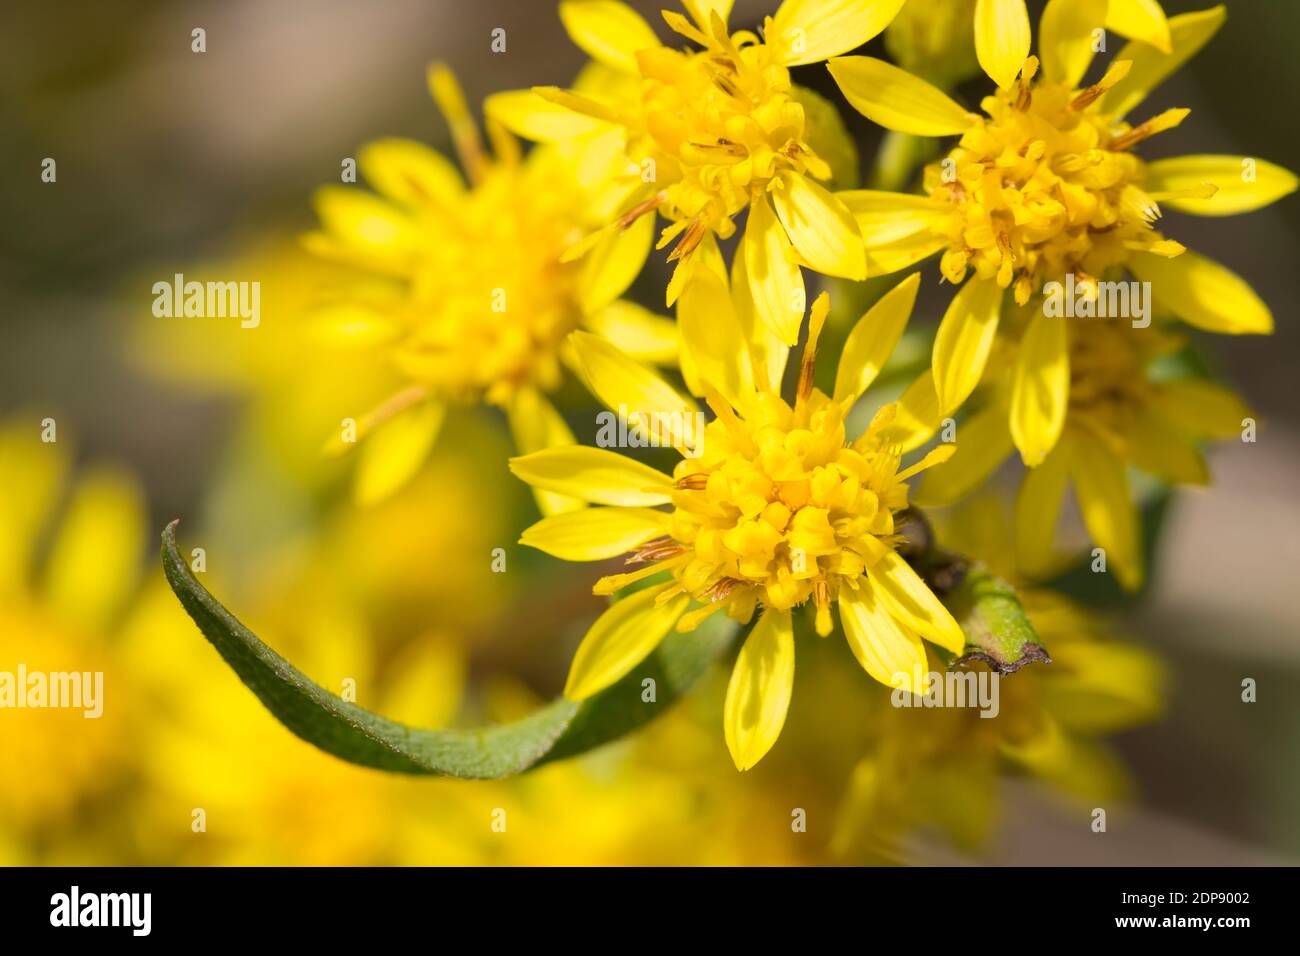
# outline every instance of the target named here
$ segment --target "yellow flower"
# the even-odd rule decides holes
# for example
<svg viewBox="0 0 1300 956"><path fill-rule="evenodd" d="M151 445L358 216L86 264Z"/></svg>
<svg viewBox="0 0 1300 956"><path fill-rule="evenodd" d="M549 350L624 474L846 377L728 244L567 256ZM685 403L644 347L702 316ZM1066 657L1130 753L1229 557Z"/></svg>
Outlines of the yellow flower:
<svg viewBox="0 0 1300 956"><path fill-rule="evenodd" d="M941 271L949 282L962 284L942 319L934 345L932 367L901 401L917 425L903 447L917 447L972 395L999 343L997 369L1012 368L1004 410L1014 445L1030 468L1043 465L1067 433L1074 448L1056 456L1057 465L1070 458L1090 532L1113 556L1124 585L1135 588L1141 579L1136 532L1123 469L1125 459L1160 472L1173 468L1186 476L1197 470L1186 460L1197 453L1169 434L1134 440L1127 425L1102 427L1080 415L1097 384L1124 377L1115 367L1145 370L1161 343L1133 343L1152 330L1102 331L1111 322L1076 320L1073 328L1046 307L1051 282L1077 286L1091 303L1099 301L1099 283L1116 281L1126 272L1148 284L1159 313L1172 313L1202 330L1226 333L1267 333L1273 328L1270 310L1240 277L1155 230L1161 203L1194 214L1223 215L1259 209L1296 189L1296 177L1280 167L1248 157L1195 156L1145 163L1132 150L1145 138L1180 124L1188 111L1176 108L1132 126L1123 117L1208 41L1224 20L1223 7L1171 18L1168 55L1145 43L1129 43L1094 85L1077 87L1091 61L1095 6L1073 0L1052 0L1040 26L1041 78L1036 57L1025 58L1018 78L982 101L987 119L968 114L942 92L896 67L864 56L833 59L830 68L853 106L887 127L920 135L962 135L946 159L926 169L924 196L865 191L840 194L859 219L872 271L894 272L942 250ZM981 449L954 458L953 472L972 468L986 475L1002 455L983 441ZM1143 426L1151 425L1146 393L1136 383L1118 399ZM1180 429L1186 437L1226 433L1225 414L1203 428ZM1076 372L1078 358L1108 354L1111 365L1093 363ZM1222 410L1230 400L1218 394L1206 399ZM1003 305L1007 289L1012 291L1018 312ZM1059 504L1056 479L1046 499ZM980 435L998 432L990 421ZM1042 507L1024 513L1047 517Z"/></svg>
<svg viewBox="0 0 1300 956"><path fill-rule="evenodd" d="M439 430L447 403L485 402L505 409L521 451L529 451L573 440L544 394L562 383L562 342L580 326L616 335L648 360L669 361L675 348L671 323L619 298L641 269L653 237L651 223L636 223L600 241L583 263L561 263L561 254L596 224L596 218L621 203L627 188L611 182L614 154L592 140L536 148L523 159L517 141L494 121L487 124L496 155L487 155L454 77L438 65L428 73L432 93L447 119L469 186L448 159L417 142L392 139L370 144L359 153L358 164L378 196L347 185L322 188L315 201L323 229L305 237L309 250L356 270L322 296L320 312L353 335L390 343L389 355L410 384L357 421L357 434L331 443L336 452L367 435L357 479L358 498L370 504L401 486L422 463ZM572 504L548 497L543 510L555 510Z"/></svg>
<svg viewBox="0 0 1300 956"><path fill-rule="evenodd" d="M1050 664L1032 664L1000 679L997 716L987 719L975 708L929 708L880 705L881 726L874 728L875 747L856 767L837 819L832 847L840 856L899 858L901 837L916 829L938 826L962 850L978 850L998 820L998 777L1009 772L1026 774L1089 807L1125 797L1132 789L1125 767L1100 739L1156 719L1163 710L1165 675L1161 660L1143 648L1114 639L1106 622L1056 592L1017 586L1017 594L1051 657ZM1005 580L1019 582L1005 509L999 500L987 495L970 500L935 526L943 546L980 559Z"/></svg>
<svg viewBox="0 0 1300 956"><path fill-rule="evenodd" d="M1044 78L1035 83L1038 60L1026 59L1017 84L1005 86L983 101L987 120L967 113L941 91L895 67L864 56L835 59L829 67L854 107L883 125L921 135L961 134L961 141L945 160L926 169L927 197L865 191L841 194L860 221L873 271L893 272L943 249L942 272L955 285L974 272L944 317L934 348L934 379L940 415L959 408L980 378L997 331L1004 289L1011 287L1019 304L1071 273L1084 285L1123 269L1152 284L1154 295L1188 323L1214 332L1270 332L1271 312L1241 279L1217 264L1190 253L1152 228L1161 200L1182 211L1214 215L1256 210L1295 190L1296 177L1275 165L1243 157L1189 157L1146 164L1131 149L1151 135L1179 124L1188 111L1172 109L1132 127L1123 116L1209 39L1226 16L1220 7L1171 19L1173 52L1166 55L1145 44L1129 44L1095 85L1075 89L1092 58L1088 22L1056 15L1053 42L1042 44ZM1054 362L1064 349L1064 335L1044 335L1045 352ZM1045 15L1044 34L1056 6L1073 0L1056 0Z"/></svg>
<svg viewBox="0 0 1300 956"><path fill-rule="evenodd" d="M1125 322L1081 321L1070 325L1060 320L1051 327L1067 337L1068 371L1058 364L1056 374L1066 375L1066 413L1055 418L1061 422L1059 437L1053 434L1050 451L1022 480L1016 510L1016 551L1024 571L1043 576L1061 568L1062 558L1054 549L1055 532L1067 486L1072 486L1085 527L1094 543L1104 549L1109 567L1125 589L1137 590L1143 578L1140 520L1127 472L1129 465L1171 484L1206 485L1211 480L1199 443L1238 436L1251 410L1231 389L1202 378L1158 376L1158 363L1184 348L1183 338L1158 327L1136 328ZM1041 348L1032 338L1040 328L1032 318L1023 340L1006 348L1021 352L1021 362L990 363L1001 370L986 379L985 404L959 425L954 457L930 474L917 495L918 503L930 506L956 502L978 486L1015 450L1017 429L1027 428L1015 399L1026 365L1023 356Z"/></svg>
<svg viewBox="0 0 1300 956"><path fill-rule="evenodd" d="M857 322L846 343L831 396L813 387L817 341L830 305L824 293L814 303L793 406L782 399L770 383L781 379L730 342L713 356L727 394L705 387L715 417L700 434L665 431L666 416L689 414L693 405L649 372L636 382L612 361L595 361L613 348L593 337L576 336L575 346L585 358L590 386L608 406L630 409L637 420L674 436L681 459L671 477L608 449L580 447L551 449L511 460L512 471L531 485L607 507L546 518L523 533L522 542L567 560L601 560L625 553L641 569L600 579L594 592L606 595L666 571L670 578L618 600L591 627L576 654L564 693L581 700L616 682L649 654L670 630L689 631L707 616L723 610L743 624L764 608L743 646L727 689L724 726L728 747L739 770L751 768L774 744L783 725L792 689L794 658L792 610L811 601L818 634L830 634L834 604L853 653L871 676L891 686L911 686L915 662L924 660L922 637L958 654L965 644L960 626L898 552L896 514L907 506L909 478L949 455L946 447L903 469L890 429L895 408L885 405L862 434L847 442L844 417L874 378L904 329L919 283L915 276L898 285Z"/></svg>
<svg viewBox="0 0 1300 956"><path fill-rule="evenodd" d="M821 182L832 179L832 167L821 151L839 150L843 135L831 107L791 83L789 67L818 62L856 47L879 33L895 15L903 0L785 0L758 35L748 31L728 32L729 2L685 1L690 18L664 10L669 27L701 48L685 52L665 47L635 10L616 0L571 0L559 6L569 36L614 76L602 96L542 87L533 94L506 93L490 99L487 111L522 134L551 139L567 131L576 113L622 140L636 192L623 215L592 239L620 230L657 210L668 222L658 247L673 246L669 259L678 262L666 296L670 306L694 280L700 258L695 254L705 237L729 238L735 231L734 216L750 211L739 253L758 314L786 345L793 345L806 307L801 265L829 275L860 279L867 275L860 234L849 211Z"/></svg>

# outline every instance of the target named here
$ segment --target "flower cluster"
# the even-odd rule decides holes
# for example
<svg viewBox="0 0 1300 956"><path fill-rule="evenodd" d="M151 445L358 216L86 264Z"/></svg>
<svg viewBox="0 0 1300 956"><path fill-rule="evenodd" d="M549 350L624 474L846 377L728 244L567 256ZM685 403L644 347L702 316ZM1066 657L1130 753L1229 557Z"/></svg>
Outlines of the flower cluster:
<svg viewBox="0 0 1300 956"><path fill-rule="evenodd" d="M544 516L521 541L565 560L602 561L624 555L627 569L599 578L595 593L616 596L577 649L565 694L583 701L627 676L673 630L688 632L715 613L752 627L736 661L724 704L726 739L738 768L751 768L777 741L793 694L795 633L806 609L816 634L841 630L862 668L883 684L918 693L929 641L949 664L972 645L938 585L906 547L914 502L937 507L968 497L1016 450L1024 464L1009 543L1026 580L1061 568L1056 527L1070 485L1087 531L1126 590L1141 586L1143 545L1130 467L1172 484L1209 482L1201 444L1234 435L1251 413L1234 392L1200 372L1180 323L1213 333L1270 333L1273 316L1245 280L1185 247L1161 221L1165 209L1212 217L1257 210L1295 190L1294 175L1257 157L1202 155L1146 161L1143 144L1189 120L1188 109L1141 110L1153 89L1207 43L1226 17L1222 7L1167 18L1153 0L1049 0L1038 28L1037 53L1024 1L787 0L752 29L734 29L728 0L689 0L662 15L677 47L620 0L563 0L558 13L574 42L593 59L573 85L493 93L484 108L495 155L489 159L449 74L431 74L469 184L439 155L410 143L377 143L362 159L380 199L337 188L323 194L312 249L361 268L346 303L393 332L392 358L413 386L367 422L377 428L417 406L481 401L507 409L520 453L509 467L535 490ZM858 406L904 335L924 270L902 277L851 328L835 328L825 292L809 306L809 284L890 276L936 258L932 279L954 287L926 366L897 399L864 416ZM903 141L935 140L912 192L854 189L857 150L835 106L795 81L811 65L823 63L850 107ZM582 446L548 399L566 366L636 434L672 434L679 461L667 472L607 448ZM886 47L945 86L960 80L966 49L996 86L973 109L904 67L854 51L896 21ZM653 243L673 265L665 296L676 322L619 299L642 270ZM822 342L839 349L829 390L816 382ZM1109 29L1131 39L1109 63L1093 66ZM701 432L665 427L671 419L706 415ZM941 441L911 465L904 460L942 432ZM943 31L923 36L927 16L942 19ZM933 467L914 497L911 479Z"/></svg>

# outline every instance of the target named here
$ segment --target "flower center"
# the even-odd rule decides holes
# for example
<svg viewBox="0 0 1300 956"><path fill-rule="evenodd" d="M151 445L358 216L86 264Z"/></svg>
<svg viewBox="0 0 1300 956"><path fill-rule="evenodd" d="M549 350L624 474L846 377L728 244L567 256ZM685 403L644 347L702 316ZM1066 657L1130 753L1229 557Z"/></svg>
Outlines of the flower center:
<svg viewBox="0 0 1300 956"><path fill-rule="evenodd" d="M898 452L878 439L894 408L890 405L852 446L845 443L845 407L813 389L792 407L772 392L762 393L744 420L720 400L712 402L719 416L705 429L701 455L684 459L677 467L670 538L653 543L659 557L677 555L670 563L678 586L707 607L696 613L709 614L721 603L728 604L733 615L744 619L761 599L766 607L786 610L813 598L828 629L829 607L845 579L857 579L895 544L895 512L907 507L907 471L900 474Z"/></svg>
<svg viewBox="0 0 1300 956"><path fill-rule="evenodd" d="M1100 276L1126 260L1132 250L1145 250L1168 256L1180 254L1183 248L1151 227L1160 214L1156 201L1139 186L1145 175L1142 161L1128 150L1148 136L1177 125L1188 111L1174 109L1132 129L1088 108L1128 72L1128 61L1115 64L1099 83L1078 92L1063 84L1031 83L1037 63L1030 57L1018 88L1001 90L981 103L989 118L965 134L945 159L926 168L924 183L930 195L953 206L934 228L949 241L940 269L953 284L963 281L968 268L984 279L995 278L1002 288L1014 285L1016 301L1023 304L1046 283L1073 272L1080 278Z"/></svg>
<svg viewBox="0 0 1300 956"><path fill-rule="evenodd" d="M505 403L516 389L529 384L548 391L558 385L562 374L557 354L564 338L577 327L582 316L575 292L578 265L560 263L560 255L582 232L565 203L568 190L532 181L519 167L491 165L452 219L436 218L437 234L426 244L411 265L410 292L404 316L408 333L396 352L396 362L406 373L447 398Z"/></svg>
<svg viewBox="0 0 1300 956"><path fill-rule="evenodd" d="M693 250L709 229L725 239L736 230L731 218L765 190L781 171L807 172L820 180L830 177L830 169L805 143L805 108L792 96L789 72L757 37L745 30L729 36L719 23L708 36L679 17L673 27L705 48L701 52L685 53L663 47L639 52L638 64L645 81L641 98L645 139L635 146L669 168L660 177L673 183L665 189L660 212L673 223L663 231L660 248L677 238L672 257L677 259Z"/></svg>

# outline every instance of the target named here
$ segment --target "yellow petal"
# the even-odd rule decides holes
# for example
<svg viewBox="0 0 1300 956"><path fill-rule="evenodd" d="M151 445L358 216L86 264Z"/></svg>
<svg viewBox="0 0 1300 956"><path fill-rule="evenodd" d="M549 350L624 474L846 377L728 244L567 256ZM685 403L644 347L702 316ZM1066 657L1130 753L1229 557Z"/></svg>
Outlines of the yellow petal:
<svg viewBox="0 0 1300 956"><path fill-rule="evenodd" d="M1253 416L1253 412L1232 389L1204 379L1179 379L1159 383L1152 394L1151 407L1161 417L1186 434L1212 439L1223 439L1239 437L1244 426L1243 419Z"/></svg>
<svg viewBox="0 0 1300 956"><path fill-rule="evenodd" d="M752 630L740 651L729 681L724 704L724 735L730 753L738 769L744 771L755 765L774 745L783 727L792 694L795 656L791 616L788 611L766 610Z"/></svg>
<svg viewBox="0 0 1300 956"><path fill-rule="evenodd" d="M614 230L592 249L583 259L576 290L578 300L585 314L592 314L610 304L625 292L640 272L653 243L654 233L654 216L642 216L624 230Z"/></svg>
<svg viewBox="0 0 1300 956"><path fill-rule="evenodd" d="M512 472L522 480L534 486L594 503L625 506L652 506L667 503L671 500L672 481L668 476L648 466L610 450L576 445L547 449L511 459L509 464Z"/></svg>
<svg viewBox="0 0 1300 956"><path fill-rule="evenodd" d="M925 649L919 637L901 626L877 596L870 578L860 578L857 590L847 587L841 587L838 602L840 617L847 641L855 657L870 676L886 686L902 688L914 694L922 693L927 665Z"/></svg>
<svg viewBox="0 0 1300 956"><path fill-rule="evenodd" d="M1169 422L1148 409L1133 418L1128 424L1125 433L1127 453L1131 464L1136 468L1159 478L1169 484L1208 485L1210 481L1209 471L1203 455L1192 437L1171 427Z"/></svg>
<svg viewBox="0 0 1300 956"><path fill-rule="evenodd" d="M463 197L465 189L463 179L453 163L441 154L416 141L396 138L390 138L371 143L361 148L358 154L358 165L366 179L376 190L391 199L408 205L445 206Z"/></svg>
<svg viewBox="0 0 1300 956"><path fill-rule="evenodd" d="M837 370L834 392L836 402L854 401L863 394L875 379L894 349L906 326L914 305L920 278L919 273L913 273L880 298L857 322L846 339Z"/></svg>
<svg viewBox="0 0 1300 956"><path fill-rule="evenodd" d="M1105 23L1106 28L1133 40L1145 42L1165 54L1172 53L1172 41L1170 24L1157 0L1109 0Z"/></svg>
<svg viewBox="0 0 1300 956"><path fill-rule="evenodd" d="M354 249L385 258L404 256L421 244L421 235L415 223L405 214L379 197L353 188L330 186L318 190L314 197L314 205L322 224L332 236Z"/></svg>
<svg viewBox="0 0 1300 956"><path fill-rule="evenodd" d="M1070 384L1068 335L1064 319L1039 313L1032 320L1019 345L1010 412L1010 431L1027 467L1034 467L1041 463L1058 441L1067 413Z"/></svg>
<svg viewBox="0 0 1300 956"><path fill-rule="evenodd" d="M996 281L972 278L955 295L942 320L935 339L933 354L935 384L941 415L949 415L965 401L980 380L996 335L1003 294Z"/></svg>
<svg viewBox="0 0 1300 956"><path fill-rule="evenodd" d="M1135 505L1132 500L1124 462L1104 443L1083 429L1073 429L1068 442L1069 468L1083 520L1094 543L1105 551L1108 570L1115 574L1124 590L1134 591L1141 585L1143 574L1139 527Z"/></svg>
<svg viewBox="0 0 1300 956"><path fill-rule="evenodd" d="M1132 65L1126 78L1106 93L1100 101L1099 111L1121 118L1144 100L1166 78L1178 69L1207 43L1226 19L1226 8L1221 5L1204 10L1172 17L1169 22L1173 54L1165 54L1145 42L1137 41L1127 43L1114 60L1130 60Z"/></svg>
<svg viewBox="0 0 1300 956"><path fill-rule="evenodd" d="M902 6L904 0L784 0L773 18L773 27L766 39L784 65L800 65L821 61L856 48L879 34L894 18Z"/></svg>
<svg viewBox="0 0 1300 956"><path fill-rule="evenodd" d="M593 507L547 517L525 530L519 542L567 561L592 561L603 560L627 553L648 540L666 533L669 517L665 512L643 508Z"/></svg>
<svg viewBox="0 0 1300 956"><path fill-rule="evenodd" d="M771 327L758 316L751 295L744 254L733 255L731 274L731 294L734 307L753 357L755 385L769 384L778 391L783 378L790 349Z"/></svg>
<svg viewBox="0 0 1300 956"><path fill-rule="evenodd" d="M986 74L1000 87L1009 87L1015 80L1029 54L1031 42L1031 29L1025 0L977 0L974 15L975 42L977 57Z"/></svg>
<svg viewBox="0 0 1300 956"><path fill-rule="evenodd" d="M755 388L753 369L744 328L734 306L726 280L707 270L702 271L684 292L677 304L678 326L681 336L683 357L682 374L694 393L704 395L706 386L716 389L733 407L743 409L749 407Z"/></svg>
<svg viewBox="0 0 1300 956"><path fill-rule="evenodd" d="M674 585L670 583L662 586L645 588L615 602L596 620L583 639L572 662L564 691L566 698L577 701L583 700L612 685L632 670L654 650L684 612L689 603L688 596L680 595L659 605L655 603L660 594Z"/></svg>
<svg viewBox="0 0 1300 956"><path fill-rule="evenodd" d="M784 229L777 220L766 197L762 197L751 204L745 234L741 244L750 295L756 314L786 346L792 346L797 342L805 305L804 283L800 269L794 260L792 247Z"/></svg>
<svg viewBox="0 0 1300 956"><path fill-rule="evenodd" d="M889 551L867 572L877 595L892 615L906 627L955 654L961 653L965 644L965 638L960 626L926 584L897 552Z"/></svg>
<svg viewBox="0 0 1300 956"><path fill-rule="evenodd" d="M851 105L874 122L889 129L922 136L943 136L963 133L979 120L936 87L898 67L876 58L861 56L832 58L828 64L831 74Z"/></svg>
<svg viewBox="0 0 1300 956"><path fill-rule="evenodd" d="M1065 84L1071 88L1077 88L1093 59L1093 31L1104 28L1107 11L1107 0L1049 0L1040 21L1039 38L1039 51L1045 81Z"/></svg>
<svg viewBox="0 0 1300 956"><path fill-rule="evenodd" d="M946 248L948 244L944 237L925 232L918 232L893 242L886 246L868 247L866 253L868 274L872 276L888 275L916 264Z"/></svg>
<svg viewBox="0 0 1300 956"><path fill-rule="evenodd" d="M606 122L580 113L546 99L531 90L511 90L488 95L484 103L484 113L518 136L538 142L563 142L611 128Z"/></svg>
<svg viewBox="0 0 1300 956"><path fill-rule="evenodd" d="M445 406L437 401L425 400L414 405L378 426L362 443L354 479L354 498L359 505L368 506L376 504L401 488L423 465L435 441L444 417Z"/></svg>
<svg viewBox="0 0 1300 956"><path fill-rule="evenodd" d="M656 436L661 446L669 444L683 450L694 445L697 438L694 421L698 408L693 402L685 398L653 371L633 360L607 341L591 333L579 330L571 334L570 339L589 388L611 411L626 417L628 428L647 429L649 435Z"/></svg>
<svg viewBox="0 0 1300 956"><path fill-rule="evenodd" d="M659 41L655 33L638 12L620 0L563 0L559 6L560 18L573 42L600 63L623 72L638 73L636 55L638 51L659 46Z"/></svg>
<svg viewBox="0 0 1300 956"><path fill-rule="evenodd" d="M931 438L940 426L941 421L932 370L927 368L906 388L896 404L896 414L894 420L883 432L883 437L900 448L900 453L906 453L919 447Z"/></svg>
<svg viewBox="0 0 1300 956"><path fill-rule="evenodd" d="M926 476L915 497L916 504L926 507L933 507L951 504L959 500L985 481L1012 452L1013 445L1007 425L1007 410L1004 404L998 403L984 408L958 425L955 434L956 452L949 461L935 468Z"/></svg>
<svg viewBox="0 0 1300 956"><path fill-rule="evenodd" d="M143 498L135 482L124 472L103 467L87 475L77 485L53 543L46 571L46 590L49 601L66 618L91 630L105 627L140 581L146 514Z"/></svg>
<svg viewBox="0 0 1300 956"><path fill-rule="evenodd" d="M1217 191L1209 198L1172 198L1160 200L1161 205L1187 213L1209 216L1225 216L1252 211L1264 207L1293 192L1297 187L1297 177L1286 169L1261 159L1226 155L1189 155L1147 163L1144 189L1149 192L1179 192L1196 188L1207 182L1217 187Z"/></svg>
<svg viewBox="0 0 1300 956"><path fill-rule="evenodd" d="M554 406L538 390L531 388L520 388L512 395L506 410L508 422L518 452L526 454L548 448L573 445L575 441L573 434ZM533 494L543 515L553 515L586 507L581 499L559 494L533 487Z"/></svg>
<svg viewBox="0 0 1300 956"><path fill-rule="evenodd" d="M677 327L671 319L657 314L629 300L619 299L586 318L585 324L588 329L607 340L618 343L620 349L634 359L658 365L676 364L679 349Z"/></svg>
<svg viewBox="0 0 1300 956"><path fill-rule="evenodd" d="M866 279L866 258L861 234L853 215L835 196L809 178L797 173L788 173L781 178L782 188L772 192L776 211L795 249L807 264L816 271L828 275L857 280Z"/></svg>
<svg viewBox="0 0 1300 956"><path fill-rule="evenodd" d="M870 190L851 190L837 193L836 197L846 206L857 222L863 241L870 253L920 235L929 236L931 229L951 211L951 205L922 195ZM947 242L939 237L940 245Z"/></svg>
<svg viewBox="0 0 1300 956"><path fill-rule="evenodd" d="M1218 263L1187 250L1173 259L1145 252L1134 252L1127 265L1139 279L1150 283L1153 297L1186 322L1207 331L1228 334L1267 334L1273 332L1273 317L1268 307L1242 278Z"/></svg>
<svg viewBox="0 0 1300 956"><path fill-rule="evenodd" d="M1044 705L1069 730L1088 735L1110 735L1155 718L1163 708L1162 691L1168 677L1159 657L1140 647L1114 642L1077 641L1052 644L1052 659L1068 670L1069 678L1064 681L1044 682Z"/></svg>
<svg viewBox="0 0 1300 956"><path fill-rule="evenodd" d="M1057 525L1068 479L1068 454L1059 443L1040 465L1027 471L1018 492L1015 509L1015 539L1016 563L1024 573L1034 576L1045 577L1052 573L1057 562L1054 546Z"/></svg>

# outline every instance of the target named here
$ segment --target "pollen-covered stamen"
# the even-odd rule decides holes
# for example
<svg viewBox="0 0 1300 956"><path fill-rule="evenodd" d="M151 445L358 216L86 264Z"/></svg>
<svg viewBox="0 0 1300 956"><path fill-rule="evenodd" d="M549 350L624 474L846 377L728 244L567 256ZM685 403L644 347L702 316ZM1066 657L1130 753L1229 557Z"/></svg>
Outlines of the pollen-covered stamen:
<svg viewBox="0 0 1300 956"><path fill-rule="evenodd" d="M1186 111L1173 110L1128 130L1091 106L1130 71L1129 61L1114 63L1099 83L1078 92L1061 83L1035 82L1034 64L1027 60L1018 85L986 97L982 105L989 119L967 131L943 163L927 166L924 183L931 197L948 207L932 228L948 244L939 263L944 279L959 285L973 268L977 277L1014 290L1015 300L1023 305L1049 281L1059 281L1066 273L1104 274L1128 261L1133 250L1169 255L1182 251L1152 228L1159 217L1158 198L1143 192L1144 165L1129 149L1154 133L1176 126Z"/></svg>
<svg viewBox="0 0 1300 956"><path fill-rule="evenodd" d="M725 601L735 590L739 586L743 585L743 581L735 578L723 577L702 592L700 596L710 603Z"/></svg>
<svg viewBox="0 0 1300 956"><path fill-rule="evenodd" d="M616 221L619 229L625 230L644 214L652 212L666 200L668 194L664 191L660 191L636 204Z"/></svg>
<svg viewBox="0 0 1300 956"><path fill-rule="evenodd" d="M661 560L681 554L685 549L681 544L666 536L654 539L642 545L626 558L625 563L629 565Z"/></svg>
<svg viewBox="0 0 1300 956"><path fill-rule="evenodd" d="M1174 108L1165 111L1133 128L1111 141L1107 148L1113 151L1123 151L1131 148L1149 137L1176 127L1191 113L1188 108Z"/></svg>
<svg viewBox="0 0 1300 956"><path fill-rule="evenodd" d="M811 394L814 386L815 364L818 341L829 311L829 295L823 291L814 302L810 314L808 338L802 356L796 395L800 404L806 401Z"/></svg>
<svg viewBox="0 0 1300 956"><path fill-rule="evenodd" d="M1081 111L1087 108L1128 75L1132 66L1132 60L1118 60L1111 64L1101 79L1077 94L1070 102L1070 109L1077 111Z"/></svg>
<svg viewBox="0 0 1300 956"><path fill-rule="evenodd" d="M706 223L701 216L691 220L687 228L683 231L679 240L668 257L668 261L674 261L680 259L694 251L699 245L707 231Z"/></svg>
<svg viewBox="0 0 1300 956"><path fill-rule="evenodd" d="M1033 56L1028 56L1022 67L1018 82L1018 93L1015 108L1019 111L1025 111L1030 107L1032 100L1032 81L1037 72L1039 63L1038 59Z"/></svg>

